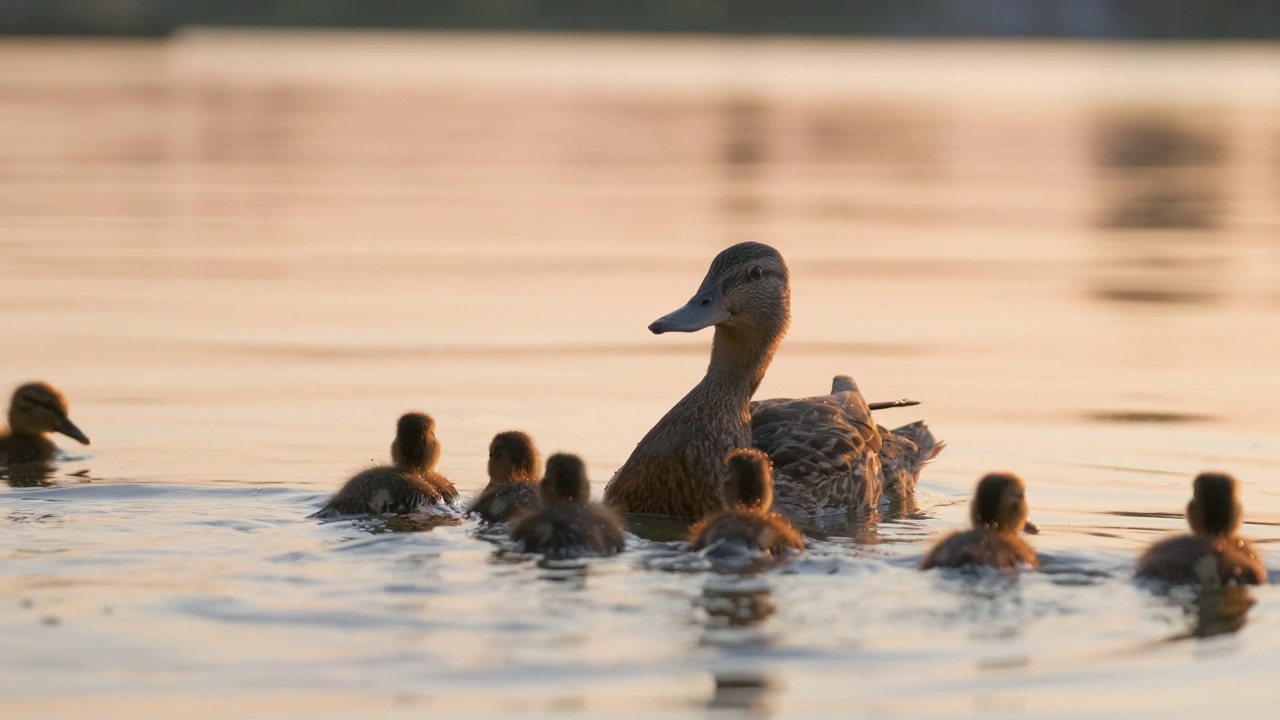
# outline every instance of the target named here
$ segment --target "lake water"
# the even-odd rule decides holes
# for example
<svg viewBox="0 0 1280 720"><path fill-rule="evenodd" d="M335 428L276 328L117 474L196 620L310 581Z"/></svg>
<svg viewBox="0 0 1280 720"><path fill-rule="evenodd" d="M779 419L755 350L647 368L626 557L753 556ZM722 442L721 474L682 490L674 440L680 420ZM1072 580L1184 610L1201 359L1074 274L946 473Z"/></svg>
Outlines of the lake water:
<svg viewBox="0 0 1280 720"><path fill-rule="evenodd" d="M199 33L159 42L0 41L0 385L42 377L64 389L91 448L58 437L68 455L44 486L0 489L0 716L121 718L563 715L661 717L1271 716L1279 699L1280 592L1254 588L1244 625L1134 587L1127 576L1138 551L1157 536L1179 530L1194 473L1216 467L1241 478L1247 526L1273 568L1280 566L1280 415L1280 51L1267 47L927 44L691 39ZM715 574L667 544L636 539L615 559L552 567L504 556L470 524L406 534L368 523L305 520L349 473L385 457L398 413L417 407L437 417L444 472L467 494L482 487L488 438L513 427L587 460L597 493L644 433L703 373L710 334L652 337L645 326L689 298L716 251L744 239L776 245L792 266L794 322L759 396L825 393L833 374L853 374L871 401L917 396L925 405L878 414L890 426L924 417L949 446L921 479L918 515L816 541L804 558L757 576ZM1048 572L970 582L913 569L931 537L964 524L973 481L993 468L1023 474Z"/></svg>

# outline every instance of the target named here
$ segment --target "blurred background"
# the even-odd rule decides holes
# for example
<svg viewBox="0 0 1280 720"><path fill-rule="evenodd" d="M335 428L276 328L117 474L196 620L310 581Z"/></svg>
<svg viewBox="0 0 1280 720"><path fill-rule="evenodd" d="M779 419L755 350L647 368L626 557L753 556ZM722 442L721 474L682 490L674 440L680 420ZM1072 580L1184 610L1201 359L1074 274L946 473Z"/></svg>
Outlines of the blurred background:
<svg viewBox="0 0 1280 720"><path fill-rule="evenodd" d="M1263 398L1280 389L1271 334L1280 295L1280 53L1265 39L1280 30L1275 3L950 0L792 3L783 12L758 2L199 2L116 0L92 3L0 0L0 318L7 340L5 376L60 378L85 415L110 416L119 476L164 477L172 467L159 448L184 447L212 478L268 477L299 483L325 476L340 456L383 441L385 419L412 402L456 413L466 461L477 460L495 422L525 423L579 447L600 444L595 418L605 408L618 441L599 445L597 475L607 478L645 428L700 374L707 338L649 338L645 325L686 298L717 250L744 239L778 245L795 271L795 325L761 393L803 395L821 391L835 372L854 373L874 395L922 395L953 436L971 429L994 453L1067 454L1028 446L981 423L1064 422L1071 428L1234 421L1255 429L1275 422ZM215 450L228 443L261 455L254 468ZM332 458L309 450L316 439L332 449Z"/></svg>
<svg viewBox="0 0 1280 720"><path fill-rule="evenodd" d="M37 377L62 387L91 448L58 438L67 455L47 474L0 492L0 632L12 646L0 661L0 704L17 716L173 717L256 702L281 716L345 716L373 707L402 714L580 710L687 717L843 714L849 708L939 716L1004 709L1081 714L1138 707L1170 717L1266 714L1280 635L1265 621L1202 652L1163 639L1197 630L1200 616L1144 594L1128 581L1134 555L1154 537L1180 528L1192 474L1210 466L1239 474L1248 525L1271 562L1280 516L1280 417L1280 45L1280 4L1259 0L978 0L798 2L645 0L303 1L0 0L0 391ZM919 511L821 539L785 572L744 579L664 570L674 549L637 540L631 554L587 568L554 571L505 559L469 525L416 534L305 519L347 475L384 457L398 413L417 406L437 417L445 472L465 495L481 488L492 433L519 427L544 450L582 453L598 491L652 424L704 374L710 334L652 337L645 326L688 300L717 251L745 239L776 245L792 268L794 321L759 395L825 394L835 373L853 374L871 401L919 397L923 406L877 414L890 428L923 416L949 446L922 476ZM973 480L999 467L1023 473L1051 569L1012 588L951 585L912 569L930 536L963 524ZM1252 615L1267 618L1280 599L1263 587Z"/></svg>

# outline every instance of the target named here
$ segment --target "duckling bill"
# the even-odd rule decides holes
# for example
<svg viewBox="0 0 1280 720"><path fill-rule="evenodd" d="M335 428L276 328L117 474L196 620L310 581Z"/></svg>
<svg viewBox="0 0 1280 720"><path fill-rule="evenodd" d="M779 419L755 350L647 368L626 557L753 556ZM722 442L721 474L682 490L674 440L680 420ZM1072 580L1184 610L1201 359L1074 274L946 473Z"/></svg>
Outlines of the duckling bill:
<svg viewBox="0 0 1280 720"><path fill-rule="evenodd" d="M519 513L537 508L540 504L538 480L539 456L531 438L523 432L510 431L497 434L492 440L489 448L488 469L489 484L468 505L468 513L479 516L485 523L505 523Z"/></svg>
<svg viewBox="0 0 1280 720"><path fill-rule="evenodd" d="M1193 495L1186 508L1186 518L1193 533L1169 538L1153 544L1136 562L1136 577L1172 584L1195 585L1212 588L1236 585L1260 584L1267 582L1267 571L1252 543L1236 534L1242 522L1243 509L1239 499L1236 478L1224 473L1206 472L1197 476L1193 482Z"/></svg>
<svg viewBox="0 0 1280 720"><path fill-rule="evenodd" d="M777 555L806 549L803 537L785 517L771 510L773 499L773 480L768 457L761 450L744 449L731 452L726 460L730 477L721 488L725 509L703 519L690 529L690 550L698 551L710 548L738 548L757 553Z"/></svg>
<svg viewBox="0 0 1280 720"><path fill-rule="evenodd" d="M11 464L51 460L56 455L57 447L49 437L50 433L60 433L72 438L85 445L90 445L90 439L70 420L68 403L62 393L46 382L33 382L19 386L12 395L8 416L8 428L0 431L0 464Z"/></svg>
<svg viewBox="0 0 1280 720"><path fill-rule="evenodd" d="M1015 573L1021 564L1036 569L1039 563L1036 553L1020 536L1029 515L1025 495L1025 485L1019 477L1011 473L993 473L985 476L978 483L971 505L971 530L953 533L942 539L923 558L920 567L926 570L936 567L951 568L985 566Z"/></svg>
<svg viewBox="0 0 1280 720"><path fill-rule="evenodd" d="M556 559L611 555L624 549L624 528L617 514L605 506L590 502L590 486L582 460L575 455L559 453L547 459L545 474L539 485L540 507L516 518L509 527L509 534L520 552L542 554L549 558Z"/></svg>
<svg viewBox="0 0 1280 720"><path fill-rule="evenodd" d="M348 480L344 485L314 517L369 514L407 514L429 505L457 503L458 495L453 483L435 471L441 449L434 433L435 421L425 413L413 412L404 415L398 420L396 436L391 446L393 465L378 466L360 472Z"/></svg>

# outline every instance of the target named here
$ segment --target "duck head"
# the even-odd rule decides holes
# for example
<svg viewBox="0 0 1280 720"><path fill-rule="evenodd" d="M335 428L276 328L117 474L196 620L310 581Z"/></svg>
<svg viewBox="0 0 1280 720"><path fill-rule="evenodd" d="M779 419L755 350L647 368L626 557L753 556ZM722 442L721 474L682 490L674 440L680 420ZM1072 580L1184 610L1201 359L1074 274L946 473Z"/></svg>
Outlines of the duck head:
<svg viewBox="0 0 1280 720"><path fill-rule="evenodd" d="M490 444L488 462L488 475L491 482L504 482L516 478L536 478L539 461L538 453L531 438L527 434L517 431L507 431L495 435Z"/></svg>
<svg viewBox="0 0 1280 720"><path fill-rule="evenodd" d="M770 462L766 454L756 448L733 450L725 459L730 474L721 489L722 498L727 508L740 507L751 510L767 511L771 506L773 499L773 481Z"/></svg>
<svg viewBox="0 0 1280 720"><path fill-rule="evenodd" d="M1224 473L1206 472L1197 476L1193 483L1193 497L1186 508L1186 516L1189 524L1195 534L1203 536L1220 536L1233 534L1240 526L1242 518L1242 507L1237 497L1237 482L1232 476Z"/></svg>
<svg viewBox="0 0 1280 720"><path fill-rule="evenodd" d="M1028 508L1025 496L1025 485L1019 477L1011 473L992 473L983 477L978 483L971 505L971 520L974 528L980 529L984 528L1011 533L1020 532L1026 524L1028 516Z"/></svg>
<svg viewBox="0 0 1280 720"><path fill-rule="evenodd" d="M65 397L53 386L44 382L34 382L22 385L15 390L10 404L8 420L11 430L16 433L32 435L41 435L52 432L60 433L72 438L85 445L90 445L90 440L69 418L69 408Z"/></svg>
<svg viewBox="0 0 1280 720"><path fill-rule="evenodd" d="M779 337L786 331L790 316L789 272L783 258L774 248L761 243L745 242L726 249L716 256L695 295L685 306L653 322L648 328L655 334L670 332L693 332L712 326L730 331L735 335Z"/></svg>
<svg viewBox="0 0 1280 720"><path fill-rule="evenodd" d="M544 477L539 486L539 496L544 507L559 502L566 502L578 504L586 504L590 496L590 486L583 461L577 455L558 453L548 458Z"/></svg>
<svg viewBox="0 0 1280 720"><path fill-rule="evenodd" d="M439 444L434 434L435 422L429 415L419 412L409 412L398 419L396 436L391 446L391 454L394 464L401 469L419 472L433 470L438 460L440 452Z"/></svg>

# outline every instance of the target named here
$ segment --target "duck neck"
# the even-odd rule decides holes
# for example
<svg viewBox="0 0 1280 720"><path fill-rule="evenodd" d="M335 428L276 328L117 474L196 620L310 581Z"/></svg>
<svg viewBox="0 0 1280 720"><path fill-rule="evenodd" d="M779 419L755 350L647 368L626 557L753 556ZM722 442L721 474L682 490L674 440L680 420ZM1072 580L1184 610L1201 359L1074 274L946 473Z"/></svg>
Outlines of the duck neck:
<svg viewBox="0 0 1280 720"><path fill-rule="evenodd" d="M748 334L717 326L715 330L710 363L702 384L704 390L713 390L735 405L745 408L761 383L781 338L776 334Z"/></svg>

